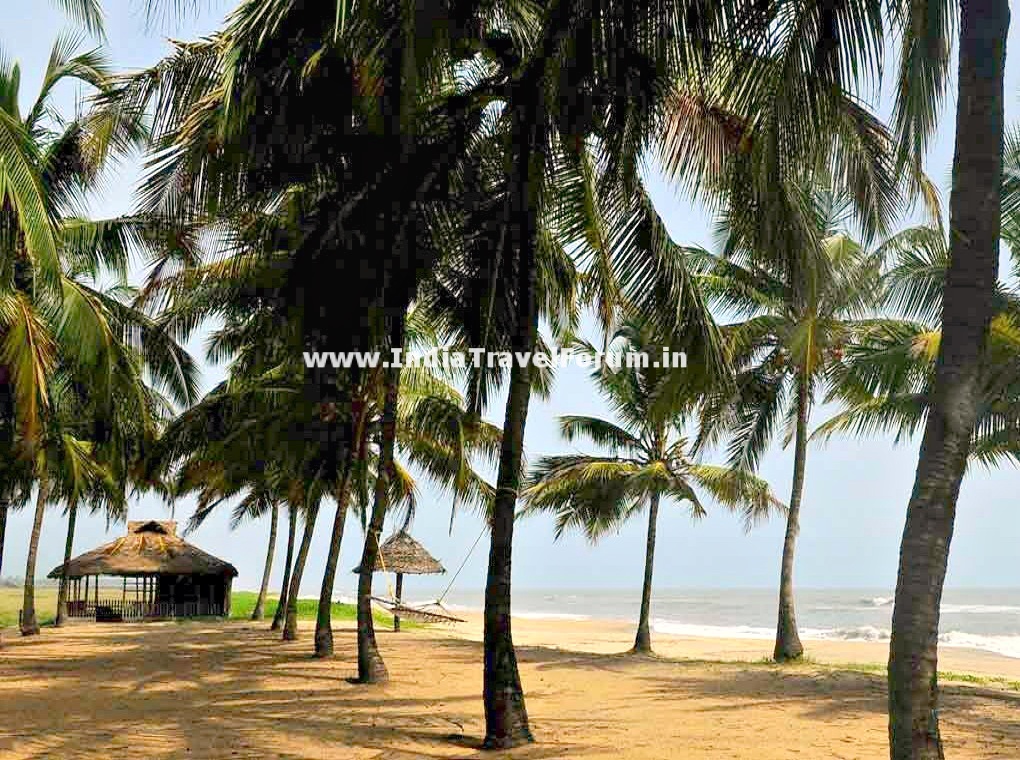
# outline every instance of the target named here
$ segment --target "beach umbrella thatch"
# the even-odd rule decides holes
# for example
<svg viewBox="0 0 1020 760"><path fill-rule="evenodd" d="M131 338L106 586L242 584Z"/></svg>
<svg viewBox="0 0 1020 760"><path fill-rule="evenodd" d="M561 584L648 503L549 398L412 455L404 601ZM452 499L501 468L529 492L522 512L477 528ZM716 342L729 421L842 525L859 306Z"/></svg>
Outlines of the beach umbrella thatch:
<svg viewBox="0 0 1020 760"><path fill-rule="evenodd" d="M424 546L413 538L405 530L400 530L388 538L380 547L375 565L374 570L402 574L441 574L446 572L442 564L427 551ZM360 573L360 565L353 569L353 573Z"/></svg>

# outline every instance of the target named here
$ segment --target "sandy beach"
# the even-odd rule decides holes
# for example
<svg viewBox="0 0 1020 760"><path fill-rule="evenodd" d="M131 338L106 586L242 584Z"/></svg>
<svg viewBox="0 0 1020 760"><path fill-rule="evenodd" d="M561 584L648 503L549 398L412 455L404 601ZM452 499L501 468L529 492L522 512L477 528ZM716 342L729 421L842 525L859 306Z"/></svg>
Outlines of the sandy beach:
<svg viewBox="0 0 1020 760"><path fill-rule="evenodd" d="M155 623L135 625L78 624L23 640L8 629L0 659L0 756L6 760L115 757L194 758L372 758L384 759L494 757L477 749L482 733L480 621L474 614L466 624L451 628L379 633L380 644L392 677L388 685L365 687L347 681L355 673L355 637L351 627L337 628L335 659L322 661L311 659L309 625L298 642L283 644L262 623ZM812 758L869 759L887 757L884 677L813 664L784 668L753 662L764 655L768 642L657 638L658 658L638 658L618 653L629 644L630 627L620 622L515 620L522 675L537 744L495 757L660 760L664 758ZM944 689L942 726L952 758L1015 758L1020 741L1020 694L1001 687L951 684ZM1020 673L1015 660L950 649L943 654L942 667L1007 676ZM811 657L843 662L881 662L884 644L809 644ZM711 662L717 659L747 659L746 663Z"/></svg>

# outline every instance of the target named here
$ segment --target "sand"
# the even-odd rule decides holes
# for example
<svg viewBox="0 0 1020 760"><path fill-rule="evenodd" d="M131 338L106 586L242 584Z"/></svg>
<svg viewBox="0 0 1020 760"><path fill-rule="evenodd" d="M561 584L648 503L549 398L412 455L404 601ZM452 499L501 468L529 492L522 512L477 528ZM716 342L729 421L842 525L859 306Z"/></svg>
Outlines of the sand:
<svg viewBox="0 0 1020 760"><path fill-rule="evenodd" d="M303 758L378 759L503 757L592 759L735 758L873 759L887 757L883 676L812 665L783 668L751 662L726 664L608 654L629 644L629 626L591 622L515 620L522 676L537 744L508 753L481 753L477 745L483 731L481 672L480 621L475 617L456 629L380 632L380 644L392 677L388 685L366 687L347 682L354 675L355 639L351 628L337 629L335 659L321 661L310 658L311 630L305 626L300 641L284 644L261 623L158 623L127 625L76 624L29 640L8 635L0 657L0 758ZM944 690L942 724L950 758L1016 758L1020 753L1020 694L999 688L949 685ZM768 643L657 638L657 649L672 656L760 658ZM811 654L847 661L884 660L883 645L811 645ZM953 649L942 658L944 667L985 666L1007 675L1013 661Z"/></svg>

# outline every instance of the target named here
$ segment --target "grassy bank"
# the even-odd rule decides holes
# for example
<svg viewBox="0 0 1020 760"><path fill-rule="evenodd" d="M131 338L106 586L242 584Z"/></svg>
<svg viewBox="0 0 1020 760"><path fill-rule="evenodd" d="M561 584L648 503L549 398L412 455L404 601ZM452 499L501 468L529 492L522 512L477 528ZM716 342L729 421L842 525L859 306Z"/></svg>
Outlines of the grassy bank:
<svg viewBox="0 0 1020 760"><path fill-rule="evenodd" d="M0 593L0 627L16 627L18 623L18 614L23 604L23 591L19 588L1 588ZM57 587L51 586L36 589L36 606L38 619L41 625L51 624L55 616L57 600ZM231 619L250 619L257 597L255 592L238 591L232 594ZM355 621L357 616L355 605L334 603L332 607L332 620L336 622ZM298 599L298 619L303 620L314 620L317 613L317 599ZM392 627L392 616L377 610L374 614L376 624L383 627ZM277 599L272 596L266 603L265 618L271 620L276 611ZM403 627L414 627L413 621L402 621Z"/></svg>
<svg viewBox="0 0 1020 760"><path fill-rule="evenodd" d="M16 627L18 623L18 615L23 606L23 588L0 588L0 627ZM55 616L57 601L57 588L53 586L36 588L36 608L38 621L42 625L51 624Z"/></svg>
<svg viewBox="0 0 1020 760"><path fill-rule="evenodd" d="M231 619L249 619L254 609L258 594L254 592L237 591L232 594ZM331 617L334 622L354 622L357 618L356 605L335 603L331 607ZM314 599L298 599L298 620L315 620L317 613L318 601ZM380 626L387 627L392 627L392 618L389 614L376 610L374 614L375 623ZM271 597L266 601L265 619L271 620L275 613L278 601L277 597ZM404 620L401 627L414 627L413 622Z"/></svg>

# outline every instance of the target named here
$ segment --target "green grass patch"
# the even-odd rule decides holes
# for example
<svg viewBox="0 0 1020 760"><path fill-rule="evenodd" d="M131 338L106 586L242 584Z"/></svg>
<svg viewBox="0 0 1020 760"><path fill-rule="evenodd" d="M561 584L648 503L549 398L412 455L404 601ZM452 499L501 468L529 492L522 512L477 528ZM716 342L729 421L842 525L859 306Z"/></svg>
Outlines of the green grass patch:
<svg viewBox="0 0 1020 760"><path fill-rule="evenodd" d="M19 611L23 608L23 588L0 588L0 627L17 627ZM47 625L52 623L55 617L57 602L57 588L54 586L36 587L35 596L35 602L37 619L40 625Z"/></svg>
<svg viewBox="0 0 1020 760"><path fill-rule="evenodd" d="M23 590L19 588L0 588L0 627L18 627L18 614L23 605ZM56 614L57 598L57 588L52 586L36 588L36 611L40 625L52 624ZM258 596L255 592L240 591L232 593L231 619L244 620L250 619ZM357 618L356 605L334 603L331 610L332 620L336 622L355 622ZM314 620L317 614L318 602L313 599L298 599L298 620ZM392 616L376 609L373 616L376 624L382 628L392 627ZM265 619L271 620L275 613L278 600L271 596L266 602ZM421 627L421 623L405 620L400 621L403 628Z"/></svg>
<svg viewBox="0 0 1020 760"><path fill-rule="evenodd" d="M231 619L250 619L258 596L255 592L240 591L232 593ZM335 622L355 622L357 618L356 606L351 604L333 603L331 607L331 619ZM315 620L318 608L318 601L313 599L299 599L297 604L298 620ZM377 609L373 614L375 624L381 627L392 627L392 616ZM268 597L265 606L265 619L271 620L275 614L279 598ZM405 619L401 621L402 628L417 628L421 625Z"/></svg>

